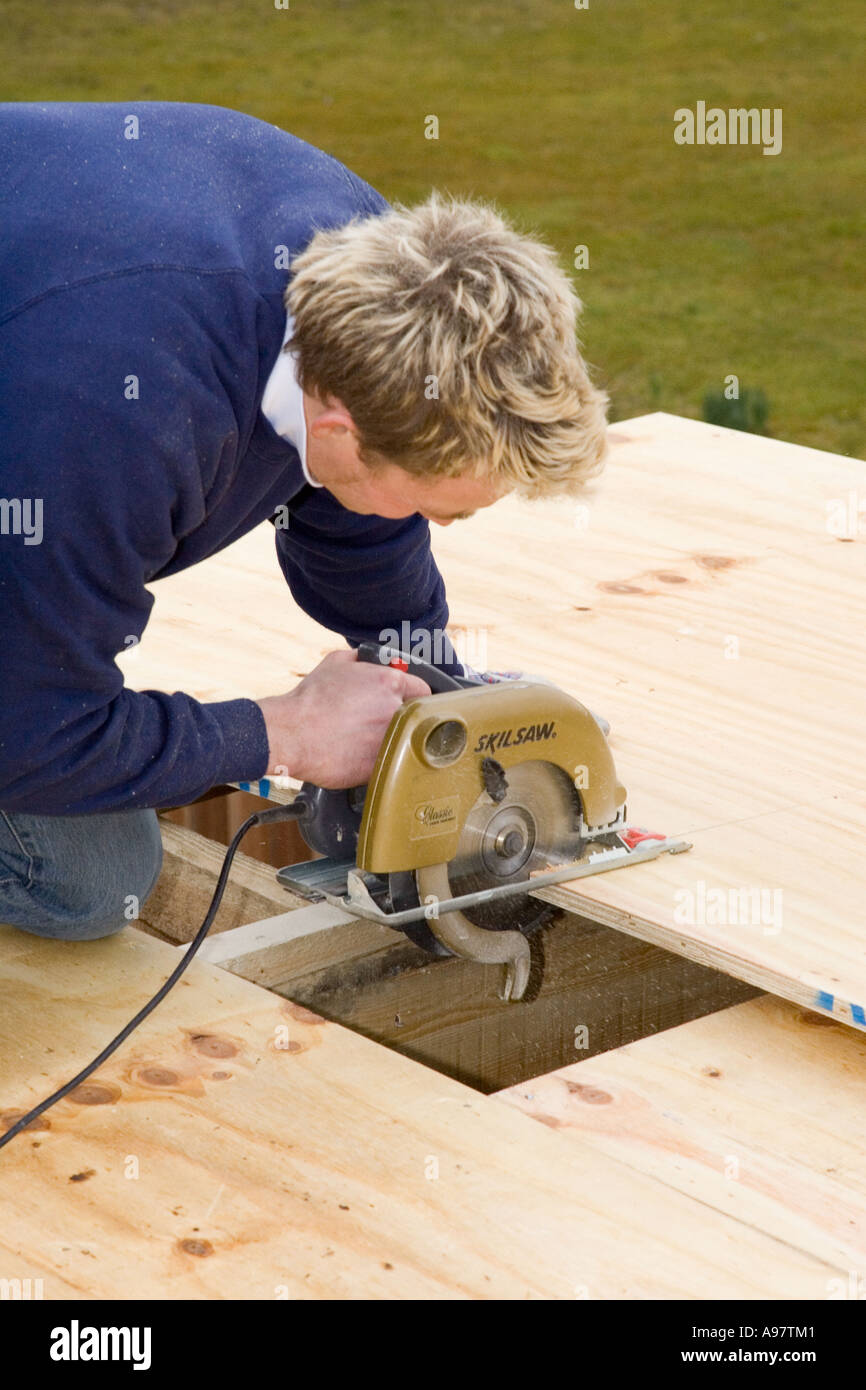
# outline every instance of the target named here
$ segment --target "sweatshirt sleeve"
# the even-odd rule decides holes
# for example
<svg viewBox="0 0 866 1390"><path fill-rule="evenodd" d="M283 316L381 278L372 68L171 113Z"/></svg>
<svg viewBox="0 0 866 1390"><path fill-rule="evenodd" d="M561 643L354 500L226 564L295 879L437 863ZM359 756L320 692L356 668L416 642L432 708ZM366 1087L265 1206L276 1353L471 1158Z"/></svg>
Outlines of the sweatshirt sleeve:
<svg viewBox="0 0 866 1390"><path fill-rule="evenodd" d="M446 633L448 614L444 583L431 552L429 525L419 514L398 521L350 512L326 489L306 486L288 505L288 526L277 526L276 539L279 562L296 603L311 617L355 646L364 640L389 641L401 646L412 645L418 655L447 671L460 675L462 669Z"/></svg>
<svg viewBox="0 0 866 1390"><path fill-rule="evenodd" d="M263 714L251 699L201 703L186 694L127 690L114 657L141 638L153 601L144 584L168 564L180 538L195 529L228 480L246 422L237 419L219 379L226 365L206 353L192 359L182 348L202 332L193 308L184 310L184 283L126 276L68 289L28 308L0 327L0 348L10 365L0 384L0 493L13 505L0 538L0 809L41 814L74 814L188 803L216 783L257 778L267 770L268 748ZM248 325L233 321L231 294L222 303L228 332L249 332Z"/></svg>

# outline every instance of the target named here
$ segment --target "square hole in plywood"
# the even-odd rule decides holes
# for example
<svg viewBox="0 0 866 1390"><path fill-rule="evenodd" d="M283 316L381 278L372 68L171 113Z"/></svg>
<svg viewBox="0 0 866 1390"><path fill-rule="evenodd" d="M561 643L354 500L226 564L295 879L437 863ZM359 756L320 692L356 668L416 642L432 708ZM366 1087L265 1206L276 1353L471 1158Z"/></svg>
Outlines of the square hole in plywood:
<svg viewBox="0 0 866 1390"><path fill-rule="evenodd" d="M612 1049L757 995L754 988L632 936L560 911L532 936L533 970L526 999L510 1004L499 999L503 967L432 957L401 935L371 923L302 932L286 949L245 956L233 968L295 1002L486 1093ZM246 816L267 803L241 792L230 792L163 817L165 864L159 884L143 910L142 926L169 941L190 940L205 914L228 841ZM214 930L217 934L310 906L277 884L274 866L311 857L295 826L287 822L255 832L238 855Z"/></svg>

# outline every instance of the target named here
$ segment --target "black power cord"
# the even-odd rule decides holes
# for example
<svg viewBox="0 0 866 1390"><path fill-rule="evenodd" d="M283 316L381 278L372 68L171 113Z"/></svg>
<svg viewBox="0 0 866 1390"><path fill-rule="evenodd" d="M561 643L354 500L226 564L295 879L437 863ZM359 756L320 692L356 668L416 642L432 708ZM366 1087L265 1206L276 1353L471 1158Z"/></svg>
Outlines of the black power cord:
<svg viewBox="0 0 866 1390"><path fill-rule="evenodd" d="M219 908L236 851L241 841L250 829L265 824L301 818L306 814L306 806L291 803L252 814L238 829L227 848L211 902L202 924L179 963L156 993L103 1050L92 1061L67 1083L16 1121L0 1138L0 1149L52 1106L67 1095L89 1077L106 1061L165 997L186 970L207 935Z"/></svg>

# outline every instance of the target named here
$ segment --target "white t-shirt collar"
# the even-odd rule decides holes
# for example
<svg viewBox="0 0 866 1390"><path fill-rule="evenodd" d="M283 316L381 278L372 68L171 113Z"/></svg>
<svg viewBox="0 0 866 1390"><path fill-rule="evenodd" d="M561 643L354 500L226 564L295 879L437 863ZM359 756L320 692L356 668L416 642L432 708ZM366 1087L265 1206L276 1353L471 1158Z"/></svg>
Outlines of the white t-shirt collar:
<svg viewBox="0 0 866 1390"><path fill-rule="evenodd" d="M309 474L306 460L307 438L303 391L297 379L296 354L281 349L267 382L261 404L261 410L278 435L289 441L298 451L305 479L313 488L324 486ZM284 349L293 331L293 319L287 314L283 343Z"/></svg>

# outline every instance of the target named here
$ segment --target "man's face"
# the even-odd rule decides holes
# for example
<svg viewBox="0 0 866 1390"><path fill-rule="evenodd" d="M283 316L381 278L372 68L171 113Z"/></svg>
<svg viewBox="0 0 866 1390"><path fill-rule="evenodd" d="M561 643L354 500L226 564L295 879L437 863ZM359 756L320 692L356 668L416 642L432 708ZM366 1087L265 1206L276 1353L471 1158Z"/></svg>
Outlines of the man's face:
<svg viewBox="0 0 866 1390"><path fill-rule="evenodd" d="M387 465L375 472L365 468L356 479L332 482L329 489L341 504L356 513L373 514L392 519L407 517L418 513L436 524L446 526L457 520L471 516L475 511L493 504L502 494L486 481L467 478L441 478L432 480L411 475L395 465Z"/></svg>
<svg viewBox="0 0 866 1390"><path fill-rule="evenodd" d="M467 478L426 478L411 475L396 465L386 464L374 471L360 461L358 454L358 437L351 417L339 401L324 402L305 392L304 408L307 425L307 465L313 477L325 486L344 507L356 513L398 519L418 513L439 525L448 525L498 501L505 494L488 480Z"/></svg>

